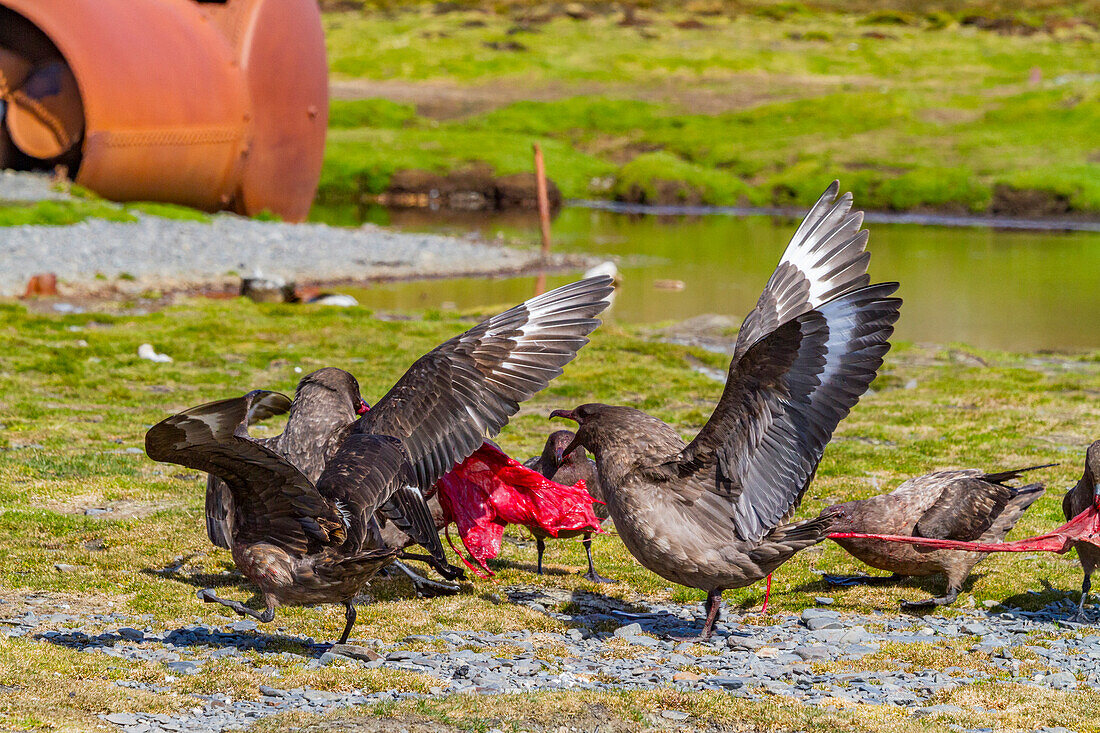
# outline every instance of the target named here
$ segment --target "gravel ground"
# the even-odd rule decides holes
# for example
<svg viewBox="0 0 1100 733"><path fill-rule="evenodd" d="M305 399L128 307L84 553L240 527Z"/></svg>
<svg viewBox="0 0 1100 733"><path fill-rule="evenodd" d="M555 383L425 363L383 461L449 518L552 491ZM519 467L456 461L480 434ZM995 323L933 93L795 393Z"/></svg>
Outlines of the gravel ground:
<svg viewBox="0 0 1100 733"><path fill-rule="evenodd" d="M221 281L234 272L244 276L257 272L290 280L312 281L469 275L526 269L538 263L538 252L516 250L477 241L425 234L402 233L368 225L355 229L342 229L321 225L260 222L227 215L215 217L211 223L187 222L142 215L137 223L119 223L93 219L69 226L25 226L0 229L0 295L19 295L33 273L54 272L63 284L90 287L124 276L134 287L151 286L166 289Z"/></svg>
<svg viewBox="0 0 1100 733"><path fill-rule="evenodd" d="M155 692L169 691L175 678L200 673L204 664L227 658L269 675L256 700L235 700L225 694L195 695L195 706L180 714L114 713L103 717L127 733L162 731L219 731L243 727L263 717L289 710L321 713L352 706L419 696L415 693L355 691L344 693L280 686L275 661L306 659L307 668L342 665L417 671L439 679L431 694L461 693L498 694L560 689L641 689L671 686L686 690L717 690L753 700L780 695L821 706L850 703L901 706L917 717L961 709L928 701L935 693L977 683L1012 683L1058 689L1100 688L1100 651L1091 628L1067 620L1072 604L1064 600L1039 611L965 609L956 617L840 614L822 606L798 614L769 617L769 625L742 622L736 614L720 622L714 639L700 646L667 638L696 633L702 622L699 605L653 604L646 613L625 613L622 602L589 593L515 587L503 589L501 602L521 603L571 625L566 634L518 632L495 634L466 628L407 638L395 645L368 638L335 647L306 638L294 639L306 650L300 654L287 651L287 638L267 634L252 620L228 620L225 629L202 624L155 632L146 624L151 618L112 613L76 615L25 610L14 618L0 619L0 633L27 637L96 654L162 662L168 675L165 685L122 680L118 685ZM970 651L986 653L992 661L937 671L901 663L889 671L823 671L813 663L858 659L878 651L881 643L932 644L964 638ZM1021 676L1020 658L1037 658L1054 672ZM552 644L567 651L550 661L538 658L539 648ZM493 656L502 645L524 649L516 656ZM572 616L546 610L568 600ZM444 651L411 650L430 646L444 646ZM637 656L622 659L624 646Z"/></svg>
<svg viewBox="0 0 1100 733"><path fill-rule="evenodd" d="M129 291L153 287L163 290L224 283L231 274L248 275L258 272L292 281L335 281L470 275L523 270L535 266L539 257L537 250L521 251L473 239L398 232L371 225L350 229L321 225L255 221L227 214L215 216L211 223L181 221L139 214L137 223L121 223L92 219L69 226L25 226L0 228L0 295L20 295L30 277L36 273L54 272L64 286L93 290L121 284ZM50 189L47 177L22 173L0 172L0 202L66 197ZM561 264L565 258L558 258L551 264Z"/></svg>
<svg viewBox="0 0 1100 733"><path fill-rule="evenodd" d="M0 169L0 203L9 202L27 203L44 200L65 200L73 198L63 191L55 190L51 177L47 174L39 173L17 172L12 170Z"/></svg>

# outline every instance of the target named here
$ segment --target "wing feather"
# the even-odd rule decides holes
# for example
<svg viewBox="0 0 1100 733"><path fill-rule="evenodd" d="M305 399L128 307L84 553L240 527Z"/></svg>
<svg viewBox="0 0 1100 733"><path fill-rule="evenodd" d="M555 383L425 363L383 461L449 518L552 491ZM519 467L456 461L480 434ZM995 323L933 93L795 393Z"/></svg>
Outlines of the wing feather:
<svg viewBox="0 0 1100 733"><path fill-rule="evenodd" d="M587 342L587 336L600 324L596 316L608 306L613 282L606 276L575 282L548 292L489 319L434 349L414 363L396 385L360 420L359 431L393 436L401 440L410 458L417 487L427 493L437 480L503 427L521 403L548 385Z"/></svg>
<svg viewBox="0 0 1100 733"><path fill-rule="evenodd" d="M886 283L853 290L784 324L748 348L742 357L733 359L722 398L707 424L689 445L657 470L678 478L680 497L690 503L704 498L705 491L729 501L731 518L741 539L755 542L792 515L814 474L834 430L870 385L889 347L888 341L899 313L900 299L889 297L897 290L897 283Z"/></svg>
<svg viewBox="0 0 1100 733"><path fill-rule="evenodd" d="M847 192L838 198L839 183L835 180L817 201L796 231L762 293L756 306L743 321L735 347L735 356L741 356L757 341L786 322L844 293L868 284L867 266L870 256L865 250L868 238L867 230L861 230L863 215L862 211L851 212L852 194Z"/></svg>
<svg viewBox="0 0 1100 733"><path fill-rule="evenodd" d="M153 426L146 434L146 453L154 460L173 463L209 473L223 480L229 489L235 509L233 540L243 542L268 541L281 546L291 552L302 553L317 545L337 544L343 541L345 533L340 514L299 470L269 448L241 434L258 391L241 397L204 404L172 416Z"/></svg>

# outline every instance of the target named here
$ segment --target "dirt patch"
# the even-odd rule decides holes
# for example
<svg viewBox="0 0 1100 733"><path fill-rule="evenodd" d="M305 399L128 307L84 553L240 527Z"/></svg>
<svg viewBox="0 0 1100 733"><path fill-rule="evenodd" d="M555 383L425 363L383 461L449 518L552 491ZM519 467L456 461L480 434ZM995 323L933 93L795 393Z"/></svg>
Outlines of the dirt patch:
<svg viewBox="0 0 1100 733"><path fill-rule="evenodd" d="M891 174L892 175L901 175L907 172L908 169L897 166L889 166L875 163L863 162L851 162L844 164L844 168L851 171L868 170Z"/></svg>
<svg viewBox="0 0 1100 733"><path fill-rule="evenodd" d="M82 515L103 519L119 520L146 517L161 511L186 506L182 501L146 501L126 500L104 501L96 495L89 495L72 496L62 501L48 502L44 507L60 513Z"/></svg>
<svg viewBox="0 0 1100 733"><path fill-rule="evenodd" d="M586 143L581 147L584 151L592 155L605 158L618 165L625 165L638 156L647 153L663 150L664 146L656 143L636 142L628 142L612 137L599 137Z"/></svg>
<svg viewBox="0 0 1100 733"><path fill-rule="evenodd" d="M55 613L76 613L88 615L96 613L109 613L122 606L123 596L107 597L101 594L83 594L48 592L23 592L14 590L0 593L0 617L11 618L21 616L29 611L39 615Z"/></svg>
<svg viewBox="0 0 1100 733"><path fill-rule="evenodd" d="M487 165L477 165L446 174L441 174L419 170L405 170L394 173L387 191L378 196L378 203L388 206L408 208L452 209L463 211L490 211L537 208L536 180L533 173L521 173L497 177ZM563 201L560 190L552 180L548 180L548 193L551 209L559 209Z"/></svg>
<svg viewBox="0 0 1100 733"><path fill-rule="evenodd" d="M982 117L983 111L979 110L948 108L928 108L918 112L918 116L924 121L942 125L954 125L974 122Z"/></svg>
<svg viewBox="0 0 1100 733"><path fill-rule="evenodd" d="M595 83L502 83L471 85L442 81L415 81L356 79L334 79L329 84L330 98L347 100L377 98L414 105L419 116L440 120L456 119L484 113L521 101L549 102L576 96L602 96L672 104L691 114L716 114L747 109L763 103L795 100L829 93L843 87L858 89L881 84L881 80L851 76L818 76L745 72L700 79L698 84L689 86L677 80L644 85Z"/></svg>
<svg viewBox="0 0 1100 733"><path fill-rule="evenodd" d="M330 96L335 99L358 99L383 98L395 102L414 105L419 116L440 120L460 118L482 113L520 101L551 101L578 94L599 93L601 87L589 86L568 89L560 85L537 87L522 84L464 85L438 81L409 82L393 80L339 79L330 82Z"/></svg>
<svg viewBox="0 0 1100 733"><path fill-rule="evenodd" d="M704 198L705 192L694 186L683 181L665 180L655 179L646 187L634 183L618 194L617 200L625 203L662 206L699 206L705 203Z"/></svg>
<svg viewBox="0 0 1100 733"><path fill-rule="evenodd" d="M1027 23L1016 17L990 17L979 15L971 15L963 18L960 22L964 26L968 25L995 32L1001 35L1032 35L1039 32L1041 28Z"/></svg>
<svg viewBox="0 0 1100 733"><path fill-rule="evenodd" d="M990 208L991 214L1018 217L1045 217L1065 215L1072 210L1068 197L1051 192L1034 189L1021 189L1003 184L999 184L994 187L993 198Z"/></svg>

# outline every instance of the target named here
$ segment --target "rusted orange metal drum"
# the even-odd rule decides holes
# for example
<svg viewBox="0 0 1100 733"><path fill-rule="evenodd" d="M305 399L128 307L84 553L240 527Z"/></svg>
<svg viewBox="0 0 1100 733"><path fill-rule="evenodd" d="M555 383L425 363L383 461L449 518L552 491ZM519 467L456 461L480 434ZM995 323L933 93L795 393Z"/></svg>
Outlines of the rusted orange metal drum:
<svg viewBox="0 0 1100 733"><path fill-rule="evenodd" d="M53 154L76 132L82 135L79 149L73 151L76 182L114 200L166 200L208 210L231 209L248 215L268 210L292 221L306 217L319 179L327 120L327 68L320 16L315 0L228 0L219 3L188 0L0 0L0 46L40 65L59 53L76 81L76 93L65 88L63 76L31 103L10 98L8 128L13 142ZM82 125L72 123L73 109L82 110Z"/></svg>

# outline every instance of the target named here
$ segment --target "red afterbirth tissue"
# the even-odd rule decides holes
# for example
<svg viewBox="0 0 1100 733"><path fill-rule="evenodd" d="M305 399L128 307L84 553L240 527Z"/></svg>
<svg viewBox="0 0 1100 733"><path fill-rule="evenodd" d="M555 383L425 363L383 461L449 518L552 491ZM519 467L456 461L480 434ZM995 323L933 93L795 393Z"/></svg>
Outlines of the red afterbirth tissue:
<svg viewBox="0 0 1100 733"><path fill-rule="evenodd" d="M1067 552L1077 543L1088 543L1100 547L1100 511L1094 502L1089 508L1066 523L1049 533L1017 541L1002 543L985 543L905 536L852 533L835 533L828 535L832 539L876 539L895 542L904 542L934 549L944 549L983 552L1018 552L1047 551L1061 554Z"/></svg>
<svg viewBox="0 0 1100 733"><path fill-rule="evenodd" d="M524 466L487 441L468 458L443 477L437 484L441 506L448 524L455 523L462 542L474 562L488 575L493 574L485 562L499 555L504 527L508 524L516 524L541 531L553 537L564 531L585 531L595 533L600 532L600 521L591 510L595 500L588 494L583 480L571 487L559 484ZM468 567L480 577L485 576L455 548Z"/></svg>

